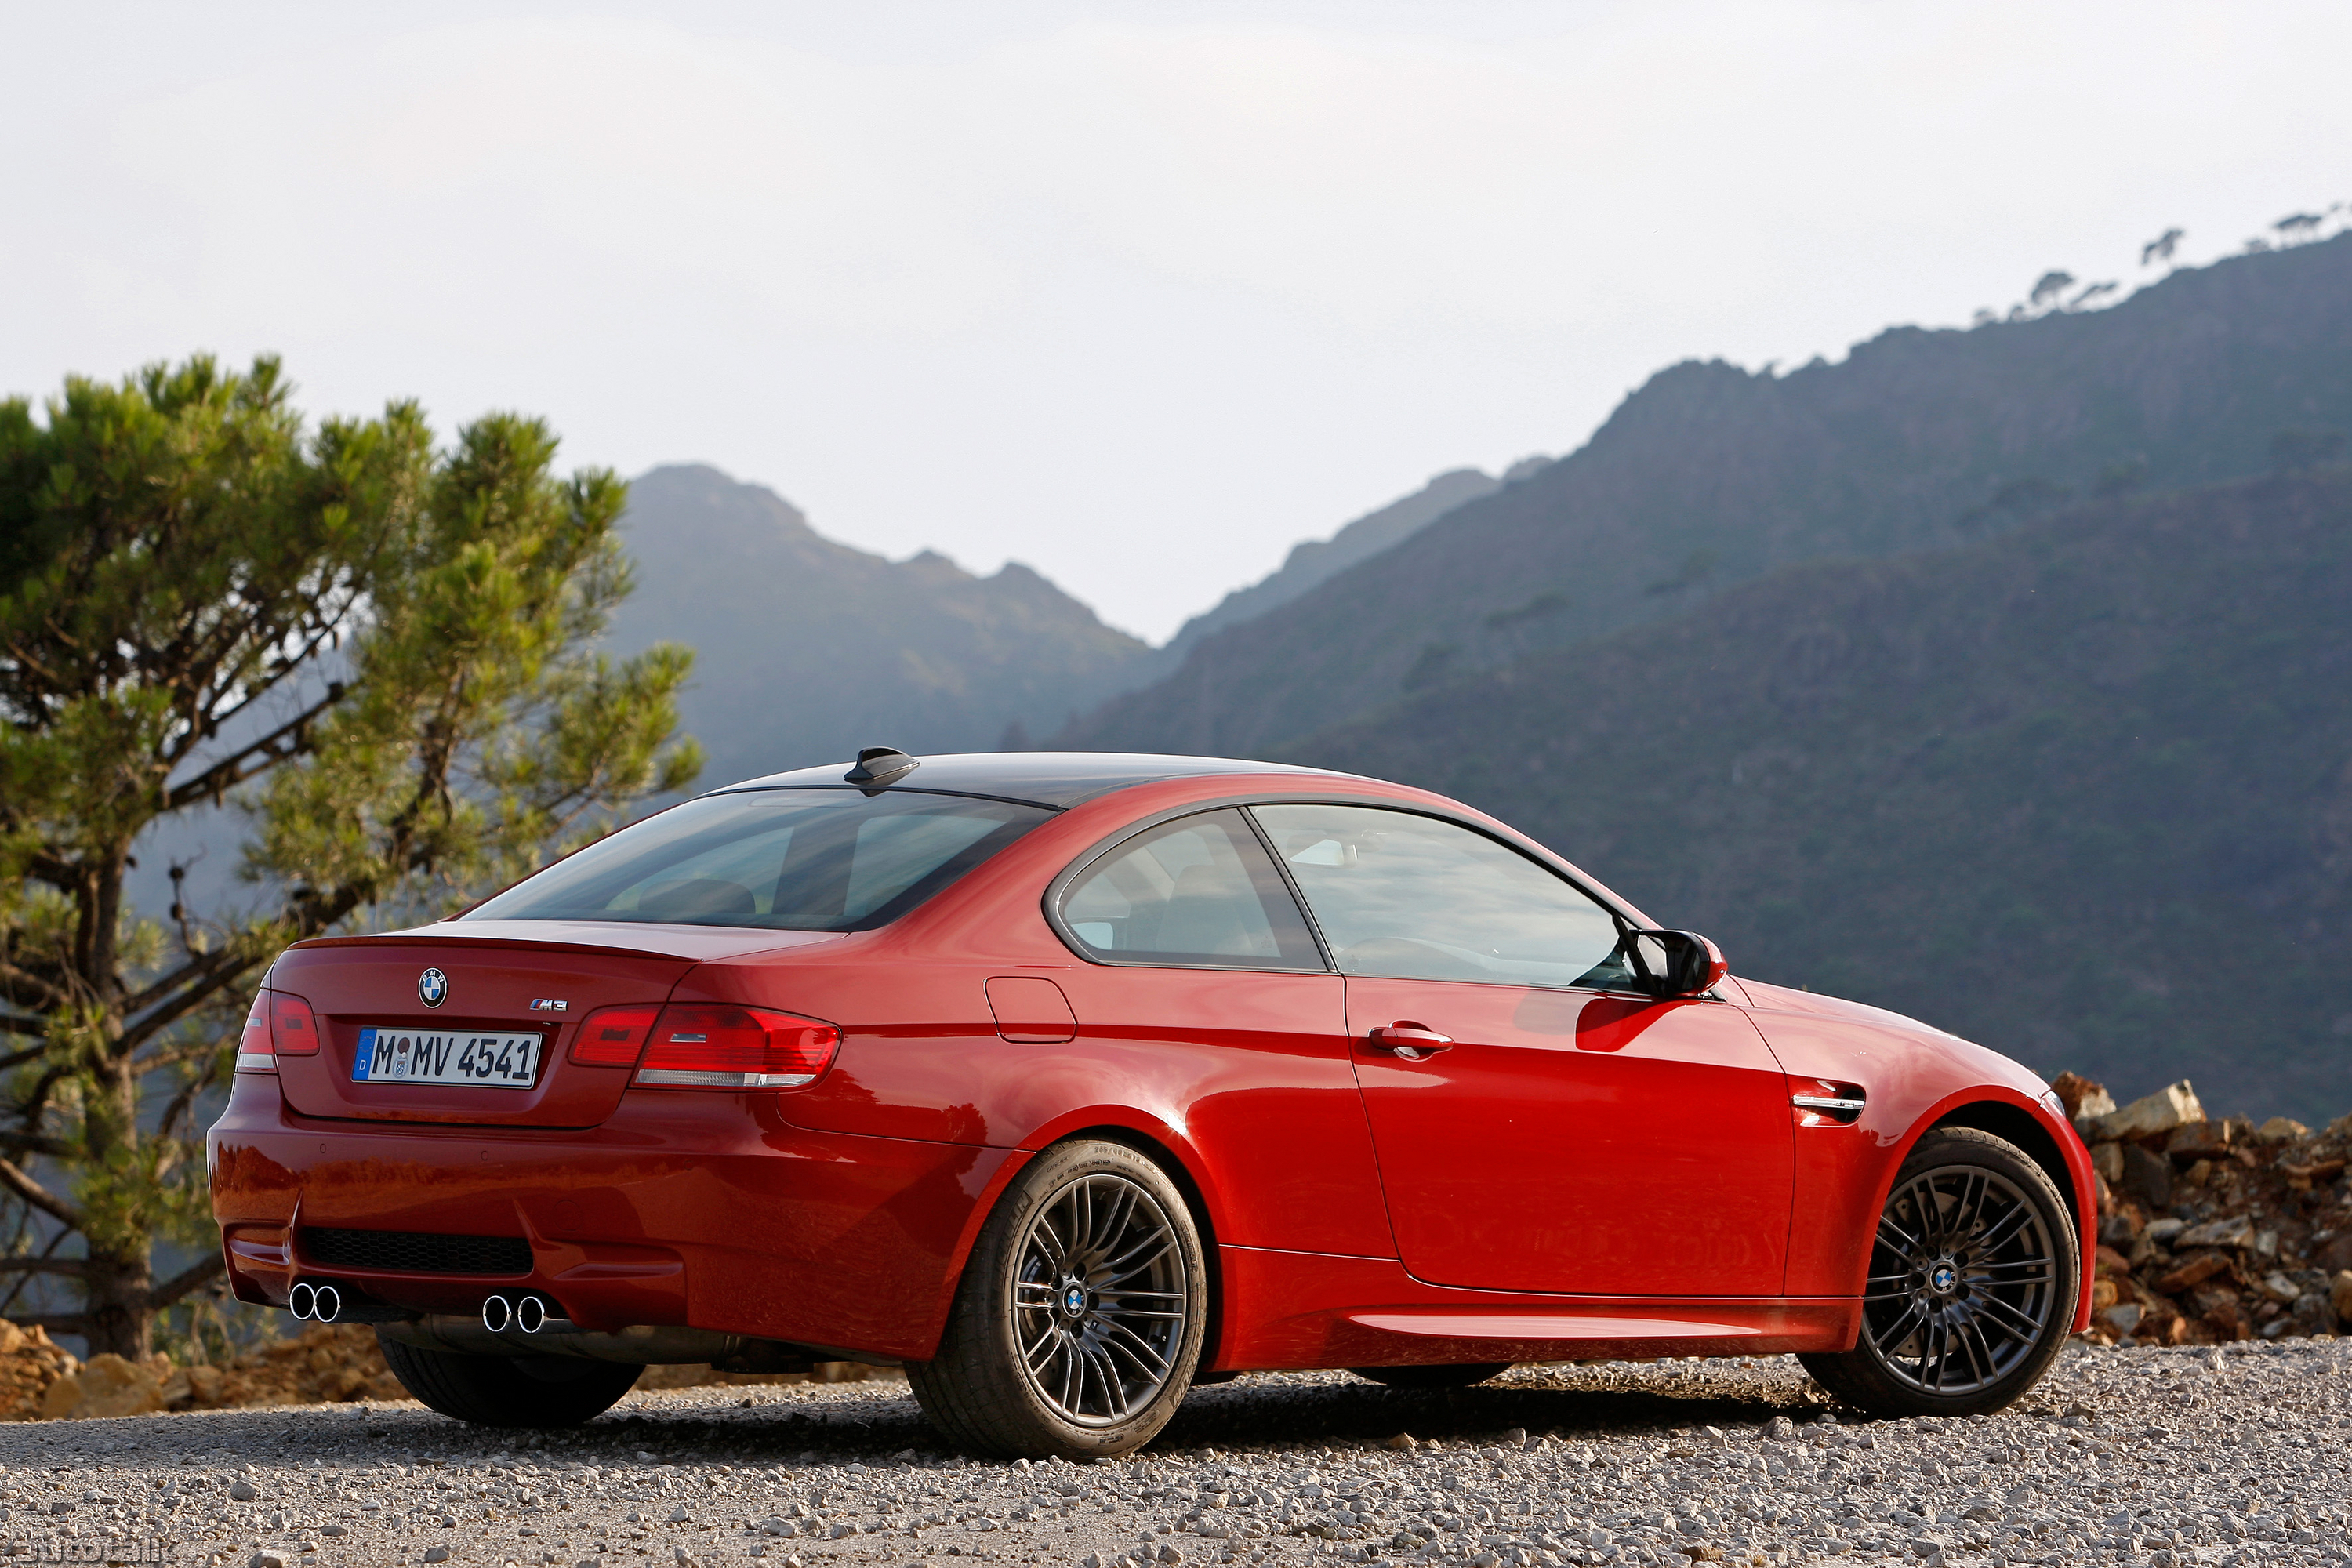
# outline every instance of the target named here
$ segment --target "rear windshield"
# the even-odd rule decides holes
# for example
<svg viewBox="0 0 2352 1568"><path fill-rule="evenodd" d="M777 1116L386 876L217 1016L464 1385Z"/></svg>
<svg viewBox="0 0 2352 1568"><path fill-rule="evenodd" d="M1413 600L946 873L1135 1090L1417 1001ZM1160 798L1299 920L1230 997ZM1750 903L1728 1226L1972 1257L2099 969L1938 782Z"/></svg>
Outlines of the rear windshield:
<svg viewBox="0 0 2352 1568"><path fill-rule="evenodd" d="M853 789L738 792L699 798L636 824L550 867L469 912L464 919L597 921L822 931L867 930L894 921L1055 813L1042 806L893 790L871 796Z"/></svg>

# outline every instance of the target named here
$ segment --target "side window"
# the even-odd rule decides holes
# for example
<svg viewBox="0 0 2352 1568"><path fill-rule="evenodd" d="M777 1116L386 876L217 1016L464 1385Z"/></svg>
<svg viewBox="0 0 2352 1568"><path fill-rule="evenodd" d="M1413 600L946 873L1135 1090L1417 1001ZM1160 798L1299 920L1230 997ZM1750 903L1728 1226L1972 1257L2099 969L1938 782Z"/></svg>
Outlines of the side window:
<svg viewBox="0 0 2352 1568"><path fill-rule="evenodd" d="M1073 882L1062 895L1058 908L1065 928L1093 955L1110 962L1226 967L1321 969L1324 963L1296 903L1249 825L1233 809L1179 818L1126 842Z"/></svg>
<svg viewBox="0 0 2352 1568"><path fill-rule="evenodd" d="M1355 806L1282 805L1251 807L1286 863L1342 973L1369 976L1559 986L1622 987L1632 981L1619 950L1619 928L1609 911L1561 877L1502 844L1458 825L1407 813Z"/></svg>

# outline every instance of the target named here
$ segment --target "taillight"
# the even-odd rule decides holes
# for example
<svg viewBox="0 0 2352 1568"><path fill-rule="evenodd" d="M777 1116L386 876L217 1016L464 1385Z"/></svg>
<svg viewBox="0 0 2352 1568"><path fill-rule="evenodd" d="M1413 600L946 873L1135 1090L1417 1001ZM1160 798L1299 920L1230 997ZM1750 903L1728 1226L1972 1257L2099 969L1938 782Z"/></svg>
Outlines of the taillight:
<svg viewBox="0 0 2352 1568"><path fill-rule="evenodd" d="M284 993L264 992L268 1003L268 1028L273 1050L277 1056L316 1054L320 1048L318 1026L310 1005L301 997Z"/></svg>
<svg viewBox="0 0 2352 1568"><path fill-rule="evenodd" d="M814 1081L829 1065L840 1043L840 1032L832 1026L782 1013L734 1005L672 1005L663 1008L635 1079L639 1084L724 1089L771 1089L797 1087Z"/></svg>
<svg viewBox="0 0 2352 1568"><path fill-rule="evenodd" d="M235 1061L235 1071L274 1072L277 1065L269 1034L268 1010L268 992L257 993L245 1021Z"/></svg>
<svg viewBox="0 0 2352 1568"><path fill-rule="evenodd" d="M567 1054L572 1063L588 1066L629 1068L635 1066L661 1010L657 1005L648 1004L607 1007L590 1014L583 1021Z"/></svg>

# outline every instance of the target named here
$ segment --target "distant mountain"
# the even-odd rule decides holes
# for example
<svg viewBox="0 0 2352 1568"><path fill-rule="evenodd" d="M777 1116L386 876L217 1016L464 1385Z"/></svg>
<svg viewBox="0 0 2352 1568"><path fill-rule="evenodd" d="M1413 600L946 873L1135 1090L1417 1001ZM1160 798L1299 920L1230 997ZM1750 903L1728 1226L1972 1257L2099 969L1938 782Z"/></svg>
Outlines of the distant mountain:
<svg viewBox="0 0 2352 1568"><path fill-rule="evenodd" d="M1027 567L1013 563L983 579L929 552L898 563L820 536L797 509L771 490L697 464L658 468L634 481L622 532L636 569L636 588L616 615L609 640L623 652L670 638L697 647L697 667L684 703L685 726L710 752L701 786L850 756L861 746L885 743L913 752L990 750L1012 730L1045 732L1122 686L1122 675L1150 651Z"/></svg>
<svg viewBox="0 0 2352 1568"><path fill-rule="evenodd" d="M1843 363L1756 375L1720 363L1675 365L1633 395L1583 448L1510 487L1460 505L1388 549L1342 570L1271 613L1205 632L1173 674L1117 698L1055 739L1065 746L1265 756L1332 723L1476 671L1686 612L1717 594L1795 562L1947 549L2015 528L2076 498L2203 484L2260 472L2283 431L2352 430L2352 234L2180 272L2110 309L1958 330L1895 329L1854 348Z"/></svg>
<svg viewBox="0 0 2352 1568"><path fill-rule="evenodd" d="M1541 468L1549 459L1529 458L1514 465L1500 480L1475 468L1451 470L1433 478L1423 489L1346 524L1328 540L1308 540L1294 546L1279 569L1256 583L1230 592L1215 607L1188 620L1156 657L1172 670L1202 639L1226 627L1263 615L1300 596L1346 568L1393 546L1464 503L1485 497Z"/></svg>
<svg viewBox="0 0 2352 1568"><path fill-rule="evenodd" d="M1740 973L1888 1005L2012 1054L2046 1072L2071 1066L2133 1096L2188 1075L2212 1103L2320 1121L2352 1104L2352 468L2338 468L2058 510L1995 539L1894 561L1808 563L1715 596L1704 610L1432 687L1375 714L1284 749L1289 759L1419 783L1482 806L1537 835L1666 923L1714 936ZM2214 388L2179 386L2183 405L2229 407Z"/></svg>

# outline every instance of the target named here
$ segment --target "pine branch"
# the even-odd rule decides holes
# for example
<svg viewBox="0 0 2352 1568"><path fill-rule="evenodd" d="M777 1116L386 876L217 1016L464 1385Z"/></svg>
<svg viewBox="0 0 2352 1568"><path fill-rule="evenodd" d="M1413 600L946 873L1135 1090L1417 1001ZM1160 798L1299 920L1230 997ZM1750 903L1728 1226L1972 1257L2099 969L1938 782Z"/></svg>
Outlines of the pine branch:
<svg viewBox="0 0 2352 1568"><path fill-rule="evenodd" d="M0 1146L5 1146L16 1152L36 1154L53 1159L68 1159L73 1152L69 1146L61 1141L32 1131L0 1130Z"/></svg>
<svg viewBox="0 0 2352 1568"><path fill-rule="evenodd" d="M79 1258L0 1258L0 1271L9 1271L80 1276L88 1272L87 1260Z"/></svg>
<svg viewBox="0 0 2352 1568"><path fill-rule="evenodd" d="M258 960L248 955L221 964L215 973L195 977L175 996L161 1003L120 1034L110 1048L117 1058L133 1054L143 1045L232 984Z"/></svg>
<svg viewBox="0 0 2352 1568"><path fill-rule="evenodd" d="M56 1007L63 999L62 993L54 984L12 963L0 962L0 1000L16 1007L33 1006L43 1008Z"/></svg>
<svg viewBox="0 0 2352 1568"><path fill-rule="evenodd" d="M26 1202L67 1225L79 1229L86 1223L85 1217L76 1206L47 1189L11 1161L0 1157L0 1183Z"/></svg>
<svg viewBox="0 0 2352 1568"><path fill-rule="evenodd" d="M216 1247L205 1258L150 1291L147 1305L149 1311L162 1310L225 1272L225 1256Z"/></svg>
<svg viewBox="0 0 2352 1568"><path fill-rule="evenodd" d="M308 745L308 731L317 719L341 700L347 689L342 682L331 682L324 697L277 729L249 743L167 793L163 810L168 813L207 799L217 805L226 791L280 763L300 755Z"/></svg>

